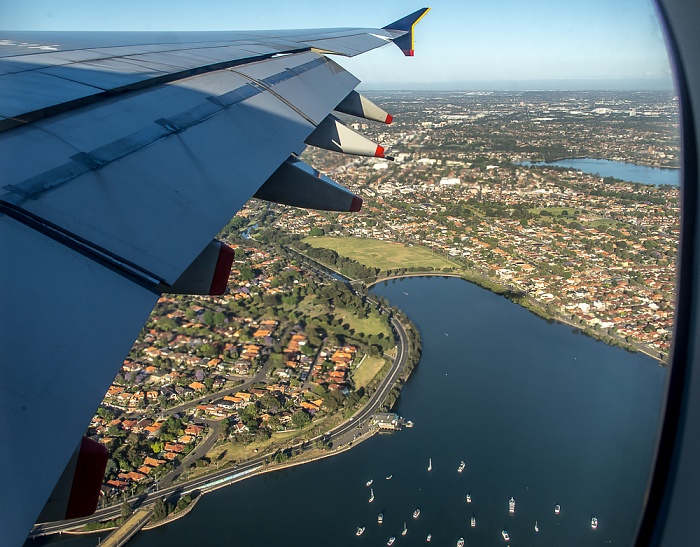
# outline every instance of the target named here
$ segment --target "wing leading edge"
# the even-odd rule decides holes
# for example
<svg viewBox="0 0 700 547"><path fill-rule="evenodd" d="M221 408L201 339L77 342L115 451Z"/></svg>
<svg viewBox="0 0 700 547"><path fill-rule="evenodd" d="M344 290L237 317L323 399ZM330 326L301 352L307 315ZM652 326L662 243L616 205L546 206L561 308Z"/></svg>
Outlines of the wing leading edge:
<svg viewBox="0 0 700 547"><path fill-rule="evenodd" d="M212 238L251 196L304 207L344 211L359 210L361 199L297 159L307 144L346 153L384 157L384 148L347 129L331 112L336 110L390 124L391 116L353 90L360 81L319 52L354 56L414 32L392 24L386 29L347 29L170 35L158 41L147 35L86 33L75 36L52 33L46 42L38 34L28 40L0 32L0 99L0 170L4 173L0 194L0 239L4 255L0 271L0 301L3 311L0 323L0 417L8 442L0 446L0 466L6 471L0 519L4 542L20 545L68 463L88 422L162 291L201 293L224 290L230 267L230 252Z"/></svg>

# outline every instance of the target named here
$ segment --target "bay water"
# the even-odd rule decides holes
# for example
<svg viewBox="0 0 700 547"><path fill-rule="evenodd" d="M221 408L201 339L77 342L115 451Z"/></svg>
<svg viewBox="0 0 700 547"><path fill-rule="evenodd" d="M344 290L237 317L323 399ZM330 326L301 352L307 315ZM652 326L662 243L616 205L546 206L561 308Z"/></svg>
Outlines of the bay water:
<svg viewBox="0 0 700 547"><path fill-rule="evenodd" d="M140 533L128 544L133 547L187 545L275 546L382 546L394 535L397 547L425 545L427 534L432 534L432 545L454 546L461 536L468 546L504 545L501 531L509 532L511 545L572 546L632 545L644 502L660 421L660 412L668 371L649 357L606 345L583 335L566 325L547 322L507 300L457 278L403 278L373 288L407 313L420 329L424 355L404 388L395 411L416 424L412 429L375 436L339 456L259 476L204 496L189 515L166 526ZM55 538L30 544L96 545L97 536L68 539ZM515 514L509 515L508 500L515 499ZM367 527L361 538L354 535L358 525ZM590 528L593 515L600 520L597 531ZM467 465L463 473L456 472L461 460ZM375 499L369 503L371 478ZM384 514L384 524L376 523L379 512ZM422 511L416 520L411 516L417 507ZM562 507L559 516L554 513L555 503Z"/></svg>
<svg viewBox="0 0 700 547"><path fill-rule="evenodd" d="M564 159L548 162L522 162L523 165L540 165L562 167L573 169L592 174L597 174L602 177L612 176L617 179L659 186L664 185L678 186L680 183L681 173L680 169L650 167L636 164L602 159L586 158L573 158L571 159Z"/></svg>

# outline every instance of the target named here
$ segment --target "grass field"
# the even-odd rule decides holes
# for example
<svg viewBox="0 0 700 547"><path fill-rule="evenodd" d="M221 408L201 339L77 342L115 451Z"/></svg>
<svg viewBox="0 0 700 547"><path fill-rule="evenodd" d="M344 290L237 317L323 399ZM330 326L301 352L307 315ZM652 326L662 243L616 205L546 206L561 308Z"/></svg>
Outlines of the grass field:
<svg viewBox="0 0 700 547"><path fill-rule="evenodd" d="M545 208L536 208L530 209L530 213L537 215L542 211L546 211L555 216L560 216L563 211L567 211L568 215L572 217L579 215L581 211L575 208L567 207L547 207Z"/></svg>
<svg viewBox="0 0 700 547"><path fill-rule="evenodd" d="M411 267L441 269L448 267L455 267L455 265L444 258L434 254L428 249L416 246L412 247L397 243L370 239L358 238L308 237L302 241L312 246L335 250L340 255L351 258L367 266L387 270Z"/></svg>
<svg viewBox="0 0 700 547"><path fill-rule="evenodd" d="M355 334L356 333L364 332L366 335L383 333L385 337L390 338L391 334L390 328L384 323L377 312L373 312L366 318L360 318L355 315L351 315L347 314L343 319L343 323L349 324L351 329L354 329Z"/></svg>
<svg viewBox="0 0 700 547"><path fill-rule="evenodd" d="M378 335L382 332L386 338L391 338L391 331L389 327L383 323L382 319L376 311L371 312L366 318L361 318L347 310L339 308L329 309L327 306L316 303L314 296L307 296L294 308L308 317L315 317L329 313L332 313L336 318L340 318L344 324L347 323L350 329L353 329L355 333L365 333L365 335Z"/></svg>
<svg viewBox="0 0 700 547"><path fill-rule="evenodd" d="M361 386L365 386L372 380L385 364L386 360L382 357L367 357L363 360L361 365L355 371L353 375L353 379L356 389Z"/></svg>

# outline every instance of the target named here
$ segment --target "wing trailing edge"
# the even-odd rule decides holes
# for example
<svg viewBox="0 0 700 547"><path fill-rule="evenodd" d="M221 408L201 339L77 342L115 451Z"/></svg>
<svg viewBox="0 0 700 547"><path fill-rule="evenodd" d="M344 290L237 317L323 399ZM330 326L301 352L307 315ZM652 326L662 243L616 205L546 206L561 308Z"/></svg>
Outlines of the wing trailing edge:
<svg viewBox="0 0 700 547"><path fill-rule="evenodd" d="M53 521L83 517L92 514L95 510L99 501L105 469L108 461L109 453L105 446L96 441L83 437L72 457L39 516L39 520Z"/></svg>
<svg viewBox="0 0 700 547"><path fill-rule="evenodd" d="M215 240L208 244L204 249L176 281L171 287L163 287L163 292L174 294L205 295L223 295L226 289L234 258L234 251L222 242Z"/></svg>

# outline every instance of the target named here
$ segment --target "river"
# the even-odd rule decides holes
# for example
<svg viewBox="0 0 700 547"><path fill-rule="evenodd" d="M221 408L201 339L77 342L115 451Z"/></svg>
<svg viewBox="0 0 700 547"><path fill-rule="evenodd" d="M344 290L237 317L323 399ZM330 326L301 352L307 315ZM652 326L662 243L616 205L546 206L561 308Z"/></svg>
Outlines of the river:
<svg viewBox="0 0 700 547"><path fill-rule="evenodd" d="M680 182L680 169L648 167L647 166L601 159L583 158L557 160L550 162L522 162L523 165L544 165L571 168L592 174L597 174L603 177L611 176L617 179L654 185L669 185L678 186Z"/></svg>
<svg viewBox="0 0 700 547"><path fill-rule="evenodd" d="M381 434L336 457L257 477L204 496L188 516L161 528L139 533L128 545L135 547L190 545L272 546L276 545L337 546L385 545L390 536L397 536L396 547L425 545L426 534L432 533L434 545L454 546L460 536L473 546L505 545L500 532L506 528L514 545L562 546L631 545L640 515L660 417L659 413L668 371L647 356L627 352L576 333L570 326L548 323L502 297L456 278L408 278L385 283L372 289L406 311L420 328L424 344L423 357L404 389L395 410L416 423L414 428L391 434ZM67 540L64 546L96 545L96 536ZM374 501L369 503L368 479L373 479ZM515 515L508 515L508 499L515 498ZM598 530L590 530L591 516L599 518ZM356 526L367 526L363 537L355 537ZM464 473L456 473L460 460L467 464ZM384 512L384 524L377 524L377 513ZM415 508L422 509L418 520L411 517ZM553 514L556 503L561 504L561 515ZM470 516L476 516L476 528L470 528ZM400 534L405 521L408 531L404 538ZM426 470L431 457L433 470Z"/></svg>

